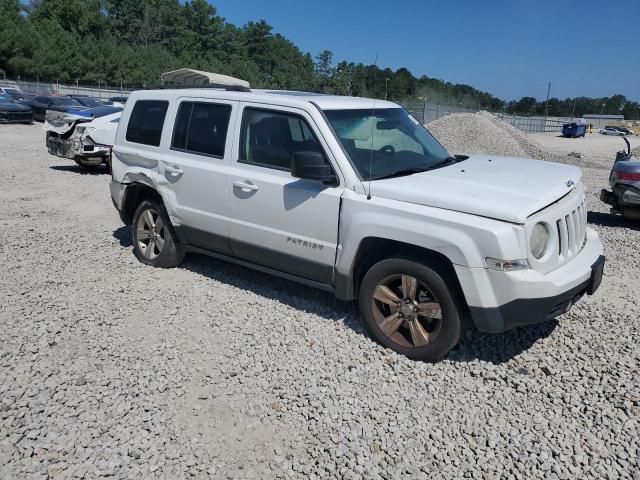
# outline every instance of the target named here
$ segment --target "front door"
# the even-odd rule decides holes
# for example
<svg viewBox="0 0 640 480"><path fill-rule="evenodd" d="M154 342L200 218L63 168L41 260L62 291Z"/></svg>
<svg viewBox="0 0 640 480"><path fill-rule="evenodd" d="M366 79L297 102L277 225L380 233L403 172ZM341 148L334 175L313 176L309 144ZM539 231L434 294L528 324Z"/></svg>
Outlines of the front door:
<svg viewBox="0 0 640 480"><path fill-rule="evenodd" d="M328 150L321 136L314 127L313 119L304 111L293 108L280 107L267 109L258 105L244 104L242 108L242 121L236 134L237 160L227 180L229 207L231 248L234 255L248 261L307 279L332 284L337 244L339 208L343 187L325 185L320 182L293 178L289 172L293 153L303 151L315 151L323 153L328 162L335 165L327 154Z"/></svg>

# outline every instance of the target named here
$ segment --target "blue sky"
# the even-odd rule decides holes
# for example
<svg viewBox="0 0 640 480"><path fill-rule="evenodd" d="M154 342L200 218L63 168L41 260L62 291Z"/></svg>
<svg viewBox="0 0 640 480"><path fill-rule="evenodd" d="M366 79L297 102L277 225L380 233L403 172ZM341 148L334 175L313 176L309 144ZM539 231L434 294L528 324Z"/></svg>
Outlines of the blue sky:
<svg viewBox="0 0 640 480"><path fill-rule="evenodd" d="M325 48L333 51L336 60L373 63L377 52L379 66L396 69L405 66L417 76L424 74L455 83L466 83L506 99L532 96L542 99L546 96L547 83L552 82L551 95L560 98L579 96L601 97L621 93L636 101L640 100L640 0L561 1L487 0L392 1L370 0L212 0L219 14L232 23L242 25L251 20L263 19L305 51L314 55Z"/></svg>

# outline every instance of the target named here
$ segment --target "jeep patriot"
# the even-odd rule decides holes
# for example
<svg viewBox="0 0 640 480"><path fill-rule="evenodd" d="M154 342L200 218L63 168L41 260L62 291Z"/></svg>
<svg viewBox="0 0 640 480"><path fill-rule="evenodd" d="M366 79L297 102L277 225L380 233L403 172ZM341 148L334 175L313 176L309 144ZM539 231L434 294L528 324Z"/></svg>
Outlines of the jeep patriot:
<svg viewBox="0 0 640 480"><path fill-rule="evenodd" d="M603 247L595 231L587 227L587 205L579 167L521 158L503 158L491 155L453 156L401 106L387 101L286 91L227 88L147 90L132 93L122 113L112 154L111 197L124 223L131 226L135 256L148 266L177 267L187 252L200 252L332 292L338 299L358 301L361 318L371 336L386 347L416 360L437 361L456 345L467 318L482 332L500 333L514 327L557 317L565 312L586 293L593 294L600 284L604 265Z"/></svg>

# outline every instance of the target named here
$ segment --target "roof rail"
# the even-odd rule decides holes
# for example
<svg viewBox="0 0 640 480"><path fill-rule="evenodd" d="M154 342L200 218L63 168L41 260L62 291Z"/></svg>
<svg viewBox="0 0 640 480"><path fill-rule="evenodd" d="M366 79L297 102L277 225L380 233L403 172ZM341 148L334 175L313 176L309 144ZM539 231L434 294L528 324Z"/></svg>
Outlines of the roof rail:
<svg viewBox="0 0 640 480"><path fill-rule="evenodd" d="M205 84L194 84L190 85L180 84L176 85L166 84L161 85L149 86L144 88L145 90L154 89L205 89L209 88L214 89L223 89L227 91L246 92L251 92L251 89L242 85L226 84L210 83Z"/></svg>

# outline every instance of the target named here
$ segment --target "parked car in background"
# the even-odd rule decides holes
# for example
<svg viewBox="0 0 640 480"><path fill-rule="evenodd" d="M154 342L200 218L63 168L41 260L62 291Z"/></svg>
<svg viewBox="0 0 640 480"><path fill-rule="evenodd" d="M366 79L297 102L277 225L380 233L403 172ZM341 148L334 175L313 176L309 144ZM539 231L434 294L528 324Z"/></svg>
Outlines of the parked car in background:
<svg viewBox="0 0 640 480"><path fill-rule="evenodd" d="M45 126L46 135L45 139L49 153L57 156L74 160L77 164L86 168L94 168L99 166L103 163L108 163L110 152L113 145L118 124L123 108L102 105L102 106L74 113L67 113L51 110L47 112Z"/></svg>
<svg viewBox="0 0 640 480"><path fill-rule="evenodd" d="M0 124L13 123L32 123L33 119L32 110L27 106L15 101L7 94L0 94Z"/></svg>
<svg viewBox="0 0 640 480"><path fill-rule="evenodd" d="M616 128L618 127L606 126L605 127L599 130L599 133L605 135L622 136L625 134L621 131Z"/></svg>
<svg viewBox="0 0 640 480"><path fill-rule="evenodd" d="M82 105L88 108L95 108L104 106L106 104L93 97L86 95L70 95L71 99L72 98Z"/></svg>
<svg viewBox="0 0 640 480"><path fill-rule="evenodd" d="M552 319L564 313L585 294L593 294L601 283L605 259L597 232L588 227L585 191L579 167L522 158L450 154L420 123L398 104L382 100L282 91L254 91L234 86L217 89L142 90L133 92L123 112L112 153L111 197L124 223L131 226L134 255L144 264L165 268L179 266L187 250L208 254L326 290L343 300L358 300L361 318L371 336L386 347L414 359L434 361L445 355L459 340L467 314L480 331L498 333L517 326Z"/></svg>
<svg viewBox="0 0 640 480"><path fill-rule="evenodd" d="M13 100L23 100L25 99L25 95L20 89L13 87L0 87L0 94L3 94L8 96Z"/></svg>
<svg viewBox="0 0 640 480"><path fill-rule="evenodd" d="M62 112L66 112L81 111L87 108L72 98L66 96L40 95L32 99L24 101L24 104L28 105L32 110L34 120L44 122L47 110L52 110Z"/></svg>
<svg viewBox="0 0 640 480"><path fill-rule="evenodd" d="M127 96L121 96L117 97L111 97L107 102L108 105L125 108L124 107L128 98Z"/></svg>
<svg viewBox="0 0 640 480"><path fill-rule="evenodd" d="M619 131L622 132L623 135L634 135L634 132L629 129L625 127L620 127L620 126L618 127L613 127L615 128Z"/></svg>

